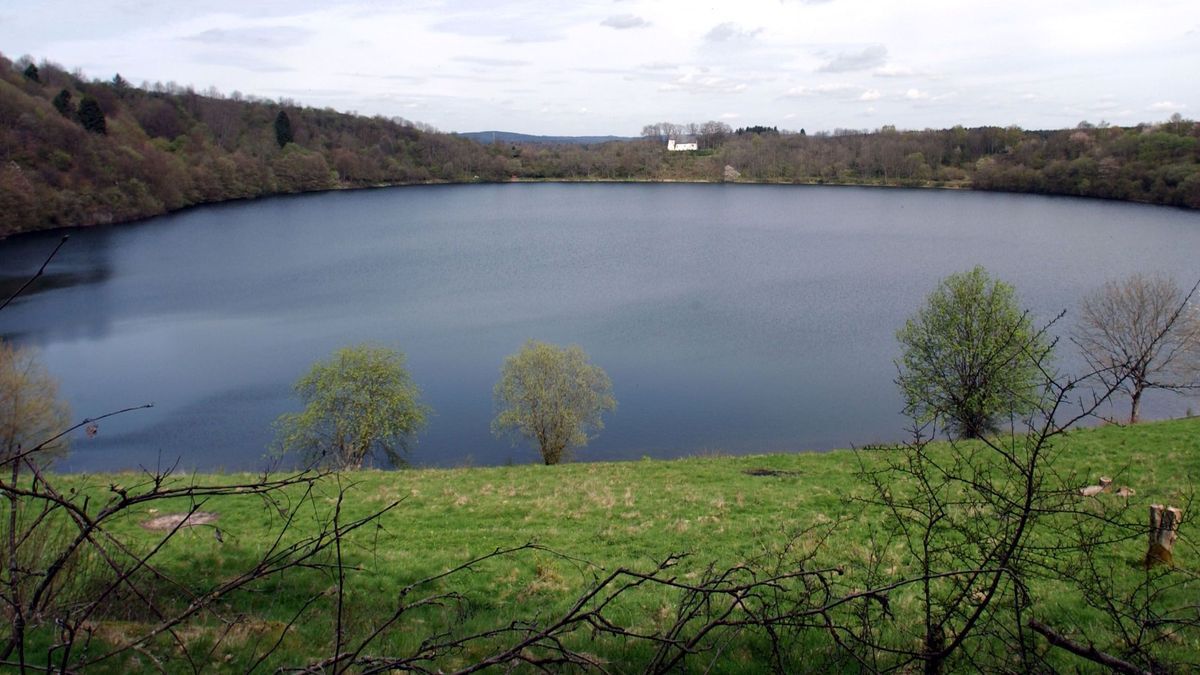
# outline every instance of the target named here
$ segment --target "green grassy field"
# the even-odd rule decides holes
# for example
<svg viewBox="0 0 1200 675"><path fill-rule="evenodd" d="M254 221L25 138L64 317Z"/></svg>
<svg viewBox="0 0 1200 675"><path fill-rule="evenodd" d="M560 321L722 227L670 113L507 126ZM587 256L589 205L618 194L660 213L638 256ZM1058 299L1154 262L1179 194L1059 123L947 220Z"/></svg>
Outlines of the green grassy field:
<svg viewBox="0 0 1200 675"><path fill-rule="evenodd" d="M291 537L302 534L332 510L340 487L347 488L342 506L343 523L401 500L397 508L350 536L342 555L355 568L348 576L344 622L349 636L365 636L397 606L402 587L496 549L534 542L545 548L490 559L473 569L414 591L405 602L424 593L453 590L466 596L465 614L450 606L412 611L381 636L371 653L402 653L416 648L424 637L443 630L479 631L522 619L544 619L562 611L607 570L623 567L649 571L669 554L689 554L671 574L680 580L698 579L710 564L722 568L760 559L788 545L809 548L832 529L814 562L844 566L843 584L850 589L870 553L870 536L884 520L882 511L855 500L870 491L856 475L860 460L871 466L879 460L873 452L836 451L827 453L693 458L680 460L398 471L360 471L327 478L317 486L317 497L296 510ZM334 578L321 569L296 569L223 599L220 615L238 620L228 625L209 612L177 631L196 660L230 672L243 672L277 639L283 646L261 669L318 661L331 653L336 598L331 591L311 605L300 621L283 630L313 593L334 588ZM1142 514L1149 503L1185 505L1200 474L1200 418L1141 425L1074 431L1064 438L1055 468L1087 480L1106 474L1138 491L1129 504ZM200 507L219 516L215 526L187 528L176 534L155 558L159 568L188 588L200 591L247 568L280 532L280 512L251 494L209 500ZM648 587L625 595L613 615L642 630L653 631L673 615L677 592ZM1048 585L1034 589L1034 613L1085 636L1106 629L1074 600ZM94 648L134 633L149 617L132 602L115 601L93 624ZM635 670L648 654L648 646L609 638L594 641L581 632L576 646L596 655L616 671ZM145 530L143 521L189 505L182 501L139 510L113 525L113 533L146 551L163 535ZM107 662L96 670L149 669L152 656L177 664L179 645L165 639L153 642L145 653ZM130 488L142 480L135 474L58 477L60 484L102 498L112 484ZM728 647L716 670L738 671L763 663L762 644L749 637ZM1146 542L1138 539L1112 546L1109 561L1126 561L1130 583L1135 583ZM1176 564L1200 572L1191 522L1184 522ZM453 668L485 654L496 641L445 656L437 667ZM800 641L825 667L843 665L830 643ZM184 475L175 480L200 483L230 483L253 479L245 475ZM177 590L164 586L157 603L184 603ZM1062 652L1052 656L1066 668L1091 666ZM1193 634L1175 648L1200 652Z"/></svg>

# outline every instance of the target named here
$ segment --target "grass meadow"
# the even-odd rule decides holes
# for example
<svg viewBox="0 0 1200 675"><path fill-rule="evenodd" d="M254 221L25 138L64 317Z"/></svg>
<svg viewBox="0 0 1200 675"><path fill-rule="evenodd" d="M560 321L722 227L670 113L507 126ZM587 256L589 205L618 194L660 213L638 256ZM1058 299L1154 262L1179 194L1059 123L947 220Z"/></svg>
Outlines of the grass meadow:
<svg viewBox="0 0 1200 675"><path fill-rule="evenodd" d="M687 554L669 574L681 580L699 579L708 568L785 559L788 553L816 551L811 563L843 566L840 583L852 590L871 556L892 555L895 575L904 576L908 562L898 551L877 551L872 542L887 522L884 511L861 500L870 493L856 471L879 463L879 449L817 453L698 457L678 460L389 471L364 470L328 476L317 485L312 499L272 505L251 494L211 498L198 508L218 515L215 524L180 529L156 555L157 566L175 583L158 583L156 602L167 606L187 604L187 589L198 594L247 568L279 536L282 509L292 509L292 528L284 537L297 537L328 517L343 490L341 520L360 518L399 500L394 509L349 536L341 554L349 570L342 625L348 638L369 634L401 603L436 592L457 591L465 600L412 610L381 635L369 653L394 654L415 650L425 638L438 633L481 631L525 620L546 620L562 612L604 573L621 567L648 571L670 554ZM157 639L141 650L97 665L98 672L151 669L184 649L210 670L235 672L317 662L332 654L336 611L335 574L316 565L287 571L222 600L217 612L206 613L176 630L180 640ZM1071 432L1059 442L1056 469L1079 477L1080 486L1103 474L1137 490L1128 502L1133 513L1144 513L1151 502L1186 506L1200 472L1200 418L1131 426L1110 426ZM1111 629L1063 586L1048 579L1031 588L1034 615L1077 636L1095 639ZM635 629L650 632L670 624L679 592L646 586L622 595L610 616ZM119 592L89 625L92 651L134 634L155 617ZM616 671L636 671L650 653L647 645L578 631L570 643ZM688 661L686 669L737 672L766 668L763 640L747 633L730 641L717 661ZM145 521L191 505L181 500L141 509L112 524L109 531L138 551L149 551L164 535L145 529ZM793 663L822 670L856 670L820 632L798 637ZM100 503L113 487L134 489L146 477L132 474L58 476L58 483ZM1104 549L1117 586L1137 583L1146 541L1136 538ZM401 596L403 587L498 549L531 542L543 547L497 557ZM1184 571L1200 571L1194 523L1185 520L1175 560ZM431 667L449 670L470 663L501 643L500 639L442 655ZM172 477L182 483L238 483L253 475L184 475ZM1065 669L1089 669L1095 666L1059 650L1048 657ZM898 618L910 609L911 600L901 592L893 601ZM1200 654L1194 635L1170 648ZM35 641L50 642L52 626L35 628ZM281 648L260 664L257 660L277 641ZM1193 583L1180 592L1200 595Z"/></svg>

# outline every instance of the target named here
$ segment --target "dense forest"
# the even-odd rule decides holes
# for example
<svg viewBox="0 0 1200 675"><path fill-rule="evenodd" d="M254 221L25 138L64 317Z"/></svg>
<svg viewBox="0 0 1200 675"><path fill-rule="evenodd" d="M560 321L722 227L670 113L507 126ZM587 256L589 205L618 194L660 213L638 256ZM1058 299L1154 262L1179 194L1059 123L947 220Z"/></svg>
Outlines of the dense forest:
<svg viewBox="0 0 1200 675"><path fill-rule="evenodd" d="M481 143L398 118L367 117L211 90L203 92L169 83L135 87L118 75L109 81L90 80L50 62L0 60L0 237L21 231L132 220L204 203L282 193L413 183L527 180L725 180L955 187L1096 197L1200 208L1200 124L1180 118L1128 128L1083 123L1070 130L1029 131L1010 126L910 131L887 128L810 134L757 126L734 130L721 123L647 125L641 139L593 144ZM701 144L696 152L666 152L666 135L692 134Z"/></svg>

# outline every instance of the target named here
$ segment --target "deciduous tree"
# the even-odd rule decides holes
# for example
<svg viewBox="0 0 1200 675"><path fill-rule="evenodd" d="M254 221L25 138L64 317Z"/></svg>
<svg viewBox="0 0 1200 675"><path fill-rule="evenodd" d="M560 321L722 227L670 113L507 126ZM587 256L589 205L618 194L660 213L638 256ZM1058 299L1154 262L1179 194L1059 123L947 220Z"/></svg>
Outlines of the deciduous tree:
<svg viewBox="0 0 1200 675"><path fill-rule="evenodd" d="M69 427L69 412L66 404L58 400L56 380L47 372L32 350L0 341L0 464L5 463L49 440ZM40 463L66 453L66 438L44 445L33 459ZM18 463L13 461L14 471Z"/></svg>
<svg viewBox="0 0 1200 675"><path fill-rule="evenodd" d="M430 409L420 401L420 392L407 371L403 353L366 344L338 349L329 360L318 362L293 387L305 404L303 412L283 414L277 421L277 447L280 452L299 452L308 460L319 464L341 468L358 468L375 456L381 455L393 465L402 465L418 431L424 427Z"/></svg>
<svg viewBox="0 0 1200 675"><path fill-rule="evenodd" d="M1192 302L1200 283L1187 293L1168 277L1135 274L1125 279L1110 281L1082 301L1079 321L1074 332L1073 339L1105 385L1114 387L1130 397L1130 424L1138 422L1143 394L1150 389L1183 392L1200 388L1200 308Z"/></svg>
<svg viewBox="0 0 1200 675"><path fill-rule="evenodd" d="M1044 361L1052 346L1034 329L1027 313L1019 308L1012 285L991 278L983 267L978 266L968 272L954 274L942 280L925 304L896 335L905 352L897 363L900 372L897 382L903 392L907 413L920 423L933 423L962 438L978 438L997 430L1000 418L1029 411L1038 393L1039 376L1038 364Z"/></svg>
<svg viewBox="0 0 1200 675"><path fill-rule="evenodd" d="M506 358L501 371L501 376L494 389L494 397L498 412L492 424L493 431L498 435L509 432L536 442L544 463L548 465L557 464L567 458L573 448L584 446L596 431L603 429L602 413L616 409L616 401L612 394L610 379L600 367L592 364L584 351L578 346L561 347L530 339L518 352Z"/></svg>

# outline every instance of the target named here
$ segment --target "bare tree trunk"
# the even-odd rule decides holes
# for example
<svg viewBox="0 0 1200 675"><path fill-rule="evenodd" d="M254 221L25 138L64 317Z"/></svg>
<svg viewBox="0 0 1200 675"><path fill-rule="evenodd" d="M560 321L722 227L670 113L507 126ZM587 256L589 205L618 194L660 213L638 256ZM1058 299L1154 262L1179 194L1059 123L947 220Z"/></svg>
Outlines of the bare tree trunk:
<svg viewBox="0 0 1200 675"><path fill-rule="evenodd" d="M928 655L924 663L923 671L924 675L940 675L943 671L945 643L945 632L941 624L935 624L927 627L927 632L925 640L925 647Z"/></svg>
<svg viewBox="0 0 1200 675"><path fill-rule="evenodd" d="M0 659L7 659L15 647L19 651L22 668L24 667L25 618L22 609L22 602L20 591L17 533L18 518L17 514L20 503L16 495L9 493L10 498L7 548L8 558L8 596L7 601L11 608L10 616L12 625L9 642L0 653ZM20 455L21 449L18 445L12 463L12 484L16 486L19 475L19 460L15 458Z"/></svg>
<svg viewBox="0 0 1200 675"><path fill-rule="evenodd" d="M1144 390L1138 385L1134 390L1131 396L1131 410L1129 424L1135 424L1139 423L1141 399Z"/></svg>
<svg viewBox="0 0 1200 675"><path fill-rule="evenodd" d="M1182 511L1178 508L1154 504L1150 507L1149 547L1145 557L1145 563L1147 567L1160 563L1169 565L1173 564L1173 547L1178 535L1178 529L1182 516Z"/></svg>

